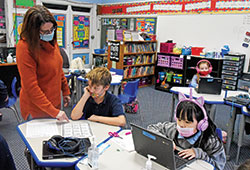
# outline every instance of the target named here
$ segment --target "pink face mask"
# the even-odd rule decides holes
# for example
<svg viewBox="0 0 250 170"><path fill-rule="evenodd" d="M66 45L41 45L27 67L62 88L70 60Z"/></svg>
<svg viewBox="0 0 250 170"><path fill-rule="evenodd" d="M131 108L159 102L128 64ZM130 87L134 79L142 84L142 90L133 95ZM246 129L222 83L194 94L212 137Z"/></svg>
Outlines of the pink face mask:
<svg viewBox="0 0 250 170"><path fill-rule="evenodd" d="M184 137L189 137L195 134L194 129L195 128L181 128L177 123L177 129L180 135Z"/></svg>

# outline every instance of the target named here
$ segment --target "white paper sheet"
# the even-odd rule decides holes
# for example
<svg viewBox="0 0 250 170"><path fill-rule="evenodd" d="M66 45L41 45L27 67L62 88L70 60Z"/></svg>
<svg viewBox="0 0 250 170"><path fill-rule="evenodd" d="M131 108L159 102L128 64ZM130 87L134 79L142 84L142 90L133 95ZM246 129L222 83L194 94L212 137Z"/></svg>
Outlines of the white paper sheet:
<svg viewBox="0 0 250 170"><path fill-rule="evenodd" d="M49 137L55 135L60 135L57 125L55 122L42 122L44 123L38 122L28 122L26 126L26 137L29 138L47 137Z"/></svg>
<svg viewBox="0 0 250 170"><path fill-rule="evenodd" d="M128 130L122 130L124 131L122 135L119 132L119 134L121 138L117 137L113 137L112 136L111 141L117 144L120 148L125 150L129 152L133 151L135 150L133 140L132 135L131 133L127 135L124 135L127 133L132 131Z"/></svg>

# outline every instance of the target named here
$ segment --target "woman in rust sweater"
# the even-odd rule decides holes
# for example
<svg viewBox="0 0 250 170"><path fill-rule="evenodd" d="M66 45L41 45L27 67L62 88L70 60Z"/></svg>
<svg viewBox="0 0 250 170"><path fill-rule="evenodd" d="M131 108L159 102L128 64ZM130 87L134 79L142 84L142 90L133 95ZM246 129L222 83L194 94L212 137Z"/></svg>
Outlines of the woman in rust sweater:
<svg viewBox="0 0 250 170"><path fill-rule="evenodd" d="M32 118L44 118L52 117L61 120L68 120L68 118L64 111L60 110L61 106L61 91L62 91L65 107L71 101L69 96L70 92L68 87L67 80L64 75L62 68L63 61L59 49L56 38L56 34L57 24L52 14L48 10L47 8L38 5L31 8L27 11L24 18L19 42L18 42L16 50L17 64L21 79L20 104L22 117L26 120Z"/></svg>

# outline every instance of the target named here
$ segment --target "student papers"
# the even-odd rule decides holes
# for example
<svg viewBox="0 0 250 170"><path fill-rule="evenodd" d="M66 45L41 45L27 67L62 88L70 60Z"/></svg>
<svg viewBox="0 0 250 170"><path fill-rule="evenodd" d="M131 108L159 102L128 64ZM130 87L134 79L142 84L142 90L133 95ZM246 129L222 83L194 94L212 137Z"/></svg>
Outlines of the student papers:
<svg viewBox="0 0 250 170"><path fill-rule="evenodd" d="M131 130L121 130L123 131L119 133L119 135L121 138L117 137L113 137L112 136L111 141L117 144L120 148L125 150L129 152L131 152L135 150L132 136Z"/></svg>
<svg viewBox="0 0 250 170"><path fill-rule="evenodd" d="M29 138L47 137L49 137L55 135L60 135L57 125L55 122L28 122L26 126L26 137Z"/></svg>

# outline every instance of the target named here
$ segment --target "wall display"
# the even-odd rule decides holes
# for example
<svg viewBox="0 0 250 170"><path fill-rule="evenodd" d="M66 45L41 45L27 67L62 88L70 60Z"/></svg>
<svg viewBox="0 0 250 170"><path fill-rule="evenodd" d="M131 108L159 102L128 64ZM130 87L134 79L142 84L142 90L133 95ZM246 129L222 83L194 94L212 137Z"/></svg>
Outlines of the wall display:
<svg viewBox="0 0 250 170"><path fill-rule="evenodd" d="M119 56L120 42L110 42L110 60L113 61L114 61L118 62L119 60Z"/></svg>
<svg viewBox="0 0 250 170"><path fill-rule="evenodd" d="M32 7L36 4L36 0L14 0L13 3L14 6L12 7L17 8L27 8Z"/></svg>
<svg viewBox="0 0 250 170"><path fill-rule="evenodd" d="M175 1L158 1L142 2L128 3L120 4L104 5L100 5L100 15L120 15L127 14L125 15L144 14L168 14L166 15L173 14L199 14L204 13L202 14L211 13L249 13L250 7L250 0L208 0L177 0Z"/></svg>
<svg viewBox="0 0 250 170"><path fill-rule="evenodd" d="M127 29L128 25L128 19L124 18L122 19L121 20L121 26L123 29Z"/></svg>
<svg viewBox="0 0 250 170"><path fill-rule="evenodd" d="M21 29L23 21L24 15L25 14L17 14L13 13L14 29L14 38L15 44L17 44L20 38Z"/></svg>
<svg viewBox="0 0 250 170"><path fill-rule="evenodd" d="M77 53L73 54L73 59L74 59L78 57L80 57L83 61L84 64L89 64L89 53Z"/></svg>
<svg viewBox="0 0 250 170"><path fill-rule="evenodd" d="M54 14L54 17L57 23L57 42L59 46L60 47L65 48L65 34L66 24L65 26L66 22L66 15L62 14Z"/></svg>
<svg viewBox="0 0 250 170"><path fill-rule="evenodd" d="M76 15L74 15L73 18L73 47L74 49L83 48L89 48L89 35L90 21L88 16Z"/></svg>
<svg viewBox="0 0 250 170"><path fill-rule="evenodd" d="M155 30L156 20L155 18L146 18L145 21L145 27L144 32L148 33L150 35L155 34Z"/></svg>
<svg viewBox="0 0 250 170"><path fill-rule="evenodd" d="M136 18L136 31L143 32L144 32L145 26L145 18Z"/></svg>

